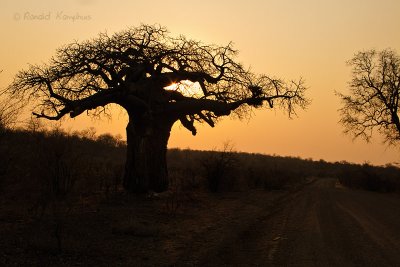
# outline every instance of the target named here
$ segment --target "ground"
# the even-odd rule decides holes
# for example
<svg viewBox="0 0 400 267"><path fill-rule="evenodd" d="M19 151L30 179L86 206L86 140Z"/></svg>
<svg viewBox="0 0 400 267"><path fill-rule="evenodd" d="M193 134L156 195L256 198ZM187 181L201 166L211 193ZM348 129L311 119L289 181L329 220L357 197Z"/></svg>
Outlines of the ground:
<svg viewBox="0 0 400 267"><path fill-rule="evenodd" d="M70 209L55 208L40 219L21 213L22 207L12 209L9 202L3 200L0 216L0 265L11 266L287 266L400 266L400 197L395 194L386 194L352 190L340 186L335 179L315 179L300 187L277 191L252 190L248 191L213 194L203 192L138 196L132 196L121 193L106 198L82 197L77 205ZM54 233L56 222L62 227L60 233L62 245L61 253L57 248L57 239Z"/></svg>

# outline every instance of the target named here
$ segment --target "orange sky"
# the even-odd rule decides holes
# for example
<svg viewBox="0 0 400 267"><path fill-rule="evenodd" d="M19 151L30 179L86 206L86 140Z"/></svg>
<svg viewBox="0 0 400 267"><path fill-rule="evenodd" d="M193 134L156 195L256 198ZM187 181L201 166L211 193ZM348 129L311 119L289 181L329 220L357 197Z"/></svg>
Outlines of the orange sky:
<svg viewBox="0 0 400 267"><path fill-rule="evenodd" d="M58 47L74 40L84 40L95 36L102 31L110 33L143 23L150 24L158 23L168 28L173 35L183 34L206 43L225 45L232 40L240 52L238 60L257 72L288 79L304 77L309 88L308 95L314 102L305 112L299 112L299 117L289 121L280 111L268 110L258 110L250 121L239 121L225 118L213 130L206 125L198 127L198 134L195 138L178 124L174 126L168 147L203 149L221 148L223 142L230 140L238 151L243 151L337 161L344 160L361 163L367 161L376 164L400 162L399 150L382 145L378 135L369 145L360 140L352 143L351 137L343 135L338 116L339 102L333 91L345 92L350 75L350 70L345 63L357 51L371 48L382 49L390 47L400 52L399 18L400 10L400 0L324 0L259 0L235 1L231 0L175 1L154 0L150 1L61 0L23 1L2 0L0 6L1 37L0 50L0 69L4 70L0 77L0 87L6 86L18 70L26 68L28 63L36 64L48 61ZM99 133L107 132L124 135L127 118L123 114L116 113L112 120L94 121L85 117L64 121L65 128L78 131L94 125ZM41 14L44 19L38 19Z"/></svg>

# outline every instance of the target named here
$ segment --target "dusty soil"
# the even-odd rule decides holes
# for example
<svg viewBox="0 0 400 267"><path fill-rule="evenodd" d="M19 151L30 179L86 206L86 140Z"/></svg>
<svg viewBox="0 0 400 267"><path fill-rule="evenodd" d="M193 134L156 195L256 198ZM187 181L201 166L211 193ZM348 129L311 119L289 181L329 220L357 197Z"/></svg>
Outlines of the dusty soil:
<svg viewBox="0 0 400 267"><path fill-rule="evenodd" d="M285 191L268 192L259 190L218 194L198 193L184 193L156 196L130 196L122 193L106 198L86 197L67 209L62 206L49 207L41 219L33 217L29 207L15 206L9 201L2 201L0 213L0 265L9 266L400 266L400 198L396 195L349 190L338 185L334 179L320 179L298 188ZM61 241L62 251L57 250L56 228Z"/></svg>
<svg viewBox="0 0 400 267"><path fill-rule="evenodd" d="M71 207L62 203L53 206L49 204L43 216L40 216L43 208L32 203L20 203L16 200L4 200L0 208L0 266L171 266L182 263L196 255L206 255L219 243L242 228L245 222L273 207L276 199L288 193L284 191L270 192L258 190L254 191L212 194L197 192L166 194L147 196L133 196L122 193L106 198L102 196L88 196L79 200ZM56 229L61 241L61 251L58 250Z"/></svg>
<svg viewBox="0 0 400 267"><path fill-rule="evenodd" d="M335 179L321 179L284 198L274 207L273 211L260 216L251 224L247 228L236 233L236 239L229 238L214 249L210 255L199 257L198 265L217 266L400 266L400 199L398 195L385 194L362 191L354 191L341 187Z"/></svg>

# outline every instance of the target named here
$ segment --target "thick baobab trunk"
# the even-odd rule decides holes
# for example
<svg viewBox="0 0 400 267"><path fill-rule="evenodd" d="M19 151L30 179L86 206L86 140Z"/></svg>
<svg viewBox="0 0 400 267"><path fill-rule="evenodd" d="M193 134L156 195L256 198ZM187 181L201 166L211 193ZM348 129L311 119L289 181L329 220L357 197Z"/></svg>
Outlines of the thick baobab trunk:
<svg viewBox="0 0 400 267"><path fill-rule="evenodd" d="M161 192L168 189L168 175L166 157L168 141L173 122L165 118L153 119L130 120L127 127L127 155L124 179L124 186L127 191L133 193L144 193L150 191Z"/></svg>

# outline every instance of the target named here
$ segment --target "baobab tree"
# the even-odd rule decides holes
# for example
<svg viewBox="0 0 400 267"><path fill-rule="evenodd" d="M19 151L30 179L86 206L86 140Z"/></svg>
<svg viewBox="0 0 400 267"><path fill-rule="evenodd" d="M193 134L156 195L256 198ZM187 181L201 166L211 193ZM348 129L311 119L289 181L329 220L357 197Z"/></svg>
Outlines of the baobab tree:
<svg viewBox="0 0 400 267"><path fill-rule="evenodd" d="M359 137L369 141L373 134L374 130L378 131L384 138L387 143L394 144L400 140L400 121L399 117L400 99L400 57L393 49L386 49L381 51L372 50L357 52L352 59L347 62L352 68L352 78L349 84L349 94L338 94L342 102L343 107L339 110L341 114L341 122L345 128L345 132L353 134L355 138Z"/></svg>
<svg viewBox="0 0 400 267"><path fill-rule="evenodd" d="M126 130L127 136L127 156L124 177L124 187L128 192L165 191L168 187L168 179L166 159L167 144L173 124L178 121L194 135L196 134L195 123L208 123L212 128L219 117L235 114L239 117L250 113L253 108L270 107L281 107L292 115L297 107L305 108L309 101L304 97L305 87L302 80L289 83L263 75L256 75L235 61L236 52L230 44L224 46L206 45L201 42L187 39L183 36L172 37L164 27L158 26L141 25L110 36L102 32L97 38L82 42L75 42L58 49L55 56L45 65L31 65L29 69L20 71L7 90L12 96L26 100L33 105L33 116L50 120L59 120L68 114L73 118L85 112L95 115L100 115L110 111L109 106L115 104L126 110L129 120Z"/></svg>

